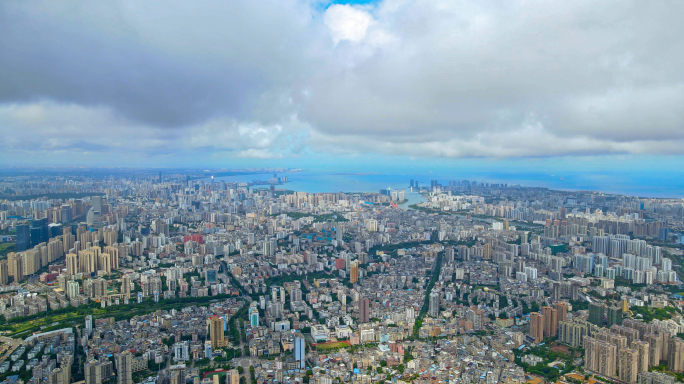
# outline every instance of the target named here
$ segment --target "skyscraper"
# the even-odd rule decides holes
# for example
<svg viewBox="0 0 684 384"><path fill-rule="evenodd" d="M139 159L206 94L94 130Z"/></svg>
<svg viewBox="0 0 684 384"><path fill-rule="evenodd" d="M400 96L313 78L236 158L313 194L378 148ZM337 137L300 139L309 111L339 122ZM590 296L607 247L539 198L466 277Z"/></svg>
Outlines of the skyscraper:
<svg viewBox="0 0 684 384"><path fill-rule="evenodd" d="M67 287L66 291L67 293L67 297L70 299L75 297L79 295L80 291L80 286L78 281L73 280L69 280L68 282L67 280Z"/></svg>
<svg viewBox="0 0 684 384"><path fill-rule="evenodd" d="M589 312L588 321L593 324L600 326L604 326L605 310L605 305L602 303L598 303L594 302L589 304Z"/></svg>
<svg viewBox="0 0 684 384"><path fill-rule="evenodd" d="M359 302L359 322L362 323L367 323L369 320L369 305L370 301L366 298L362 298Z"/></svg>
<svg viewBox="0 0 684 384"><path fill-rule="evenodd" d="M627 348L623 348L618 351L619 360L618 358L619 368L619 379L624 382L634 384L637 382L638 368L638 352L634 349Z"/></svg>
<svg viewBox="0 0 684 384"><path fill-rule="evenodd" d="M85 330L88 336L92 335L93 327L93 319L92 315L87 315L85 318Z"/></svg>
<svg viewBox="0 0 684 384"><path fill-rule="evenodd" d="M71 208L72 207L67 204L63 204L60 208L61 223L69 223L72 219L72 212Z"/></svg>
<svg viewBox="0 0 684 384"><path fill-rule="evenodd" d="M50 384L66 384L70 383L71 372L70 371L70 367L61 367L59 368L55 368L48 376L46 381Z"/></svg>
<svg viewBox="0 0 684 384"><path fill-rule="evenodd" d="M116 356L117 380L118 384L133 384L132 375L132 353L129 351L125 351Z"/></svg>
<svg viewBox="0 0 684 384"><path fill-rule="evenodd" d="M684 372L684 341L678 337L674 337L670 339L667 351L667 357L668 367L669 371L676 373L680 373Z"/></svg>
<svg viewBox="0 0 684 384"><path fill-rule="evenodd" d="M544 335L544 316L538 312L534 312L530 314L530 320L529 335L534 339L534 343L539 343L543 341Z"/></svg>
<svg viewBox="0 0 684 384"><path fill-rule="evenodd" d="M71 276L75 275L79 272L78 257L76 254L70 253L66 255L66 265L67 275Z"/></svg>
<svg viewBox="0 0 684 384"><path fill-rule="evenodd" d="M172 368L169 373L170 384L185 384L186 380L186 373L184 367L185 366L177 366L173 368Z"/></svg>
<svg viewBox="0 0 684 384"><path fill-rule="evenodd" d="M9 276L8 261L6 260L0 260L0 285L7 285L9 280Z"/></svg>
<svg viewBox="0 0 684 384"><path fill-rule="evenodd" d="M656 372L645 372L639 374L639 384L675 384L676 378L666 373Z"/></svg>
<svg viewBox="0 0 684 384"><path fill-rule="evenodd" d="M591 372L610 377L615 377L617 357L617 346L608 342L596 339L592 337L586 337L584 342L585 352L585 369Z"/></svg>
<svg viewBox="0 0 684 384"><path fill-rule="evenodd" d="M27 250L30 246L30 230L28 225L25 224L21 225L16 225L16 243L17 251L20 252Z"/></svg>
<svg viewBox="0 0 684 384"><path fill-rule="evenodd" d="M584 346L583 345L584 338L598 332L598 326L582 320L574 319L572 320L559 321L558 340L575 348Z"/></svg>
<svg viewBox="0 0 684 384"><path fill-rule="evenodd" d="M429 297L429 309L428 313L430 317L436 318L439 316L440 308L440 296L439 292L432 292Z"/></svg>
<svg viewBox="0 0 684 384"><path fill-rule="evenodd" d="M223 318L216 316L211 316L207 321L210 328L210 339L212 343L212 346L215 350L219 348L227 346L227 341L224 336Z"/></svg>
<svg viewBox="0 0 684 384"><path fill-rule="evenodd" d="M623 320L622 309L621 307L616 306L614 307L612 306L607 308L607 326L610 327L613 325L621 325Z"/></svg>
<svg viewBox="0 0 684 384"><path fill-rule="evenodd" d="M305 346L305 340L303 335L299 332L296 332L294 339L294 356L295 360L298 364L298 367L301 369L305 368L306 357Z"/></svg>
<svg viewBox="0 0 684 384"><path fill-rule="evenodd" d="M226 380L226 384L239 384L240 375L237 369L232 369L227 373Z"/></svg>
<svg viewBox="0 0 684 384"><path fill-rule="evenodd" d="M558 323L558 311L554 308L546 306L542 308L542 313L544 317L544 337L554 337L557 335Z"/></svg>
<svg viewBox="0 0 684 384"><path fill-rule="evenodd" d="M36 235L34 240L32 237L32 246L45 242L46 244L49 240L49 236L48 219L46 218L41 218L43 219L33 220L31 226L31 230L35 230Z"/></svg>
<svg viewBox="0 0 684 384"><path fill-rule="evenodd" d="M566 321L567 319L568 306L567 303L563 302L557 302L554 306L557 312L558 323L561 321Z"/></svg>
<svg viewBox="0 0 684 384"><path fill-rule="evenodd" d="M100 214L102 213L103 204L102 203L102 196L93 196L91 199L93 208L95 213Z"/></svg>
<svg viewBox="0 0 684 384"><path fill-rule="evenodd" d="M213 354L212 355L212 350L211 341L207 340L206 342L205 340L205 345L204 352L205 358L210 359L212 358Z"/></svg>
<svg viewBox="0 0 684 384"><path fill-rule="evenodd" d="M631 348L637 351L638 355L637 371L638 373L647 372L650 364L650 348L649 343L642 341L636 340L631 342Z"/></svg>
<svg viewBox="0 0 684 384"><path fill-rule="evenodd" d="M121 293L126 299L130 299L131 295L131 289L130 285L131 281L129 276L127 275L123 275L121 279Z"/></svg>
<svg viewBox="0 0 684 384"><path fill-rule="evenodd" d="M92 360L85 363L84 369L85 381L86 384L96 384L102 382L101 371L98 369L96 360Z"/></svg>
<svg viewBox="0 0 684 384"><path fill-rule="evenodd" d="M252 306L249 310L249 314L250 324L251 327L257 327L259 324L259 312L257 308Z"/></svg>
<svg viewBox="0 0 684 384"><path fill-rule="evenodd" d="M23 279L24 275L24 270L23 268L24 264L22 260L21 254L14 253L10 253L7 258L8 262L8 273L13 277L14 281L18 283Z"/></svg>
<svg viewBox="0 0 684 384"><path fill-rule="evenodd" d="M353 260L350 264L350 283L354 284L354 283L358 282L358 278L359 274L358 267L359 263L358 260Z"/></svg>

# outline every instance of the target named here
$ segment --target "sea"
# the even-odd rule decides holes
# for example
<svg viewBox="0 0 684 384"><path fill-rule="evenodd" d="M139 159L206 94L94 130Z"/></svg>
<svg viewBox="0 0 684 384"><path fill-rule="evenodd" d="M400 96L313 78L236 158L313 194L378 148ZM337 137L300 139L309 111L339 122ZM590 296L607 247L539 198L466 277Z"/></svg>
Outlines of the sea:
<svg viewBox="0 0 684 384"><path fill-rule="evenodd" d="M377 192L381 189L404 189L410 205L423 200L419 194L410 192L410 181L429 187L431 180L436 180L443 185L448 185L450 181L460 181L464 180L493 183L502 183L532 187L545 187L551 189L572 191L579 190L599 191L604 193L646 197L671 198L684 198L684 173L677 171L656 170L642 171L627 170L623 171L574 172L568 171L555 173L511 170L458 169L454 171L444 170L417 172L337 172L333 170L307 170L296 172L281 173L277 176L286 176L288 181L277 188L308 192ZM215 181L225 180L231 182L250 182L256 180L267 180L272 174L247 175L216 177Z"/></svg>

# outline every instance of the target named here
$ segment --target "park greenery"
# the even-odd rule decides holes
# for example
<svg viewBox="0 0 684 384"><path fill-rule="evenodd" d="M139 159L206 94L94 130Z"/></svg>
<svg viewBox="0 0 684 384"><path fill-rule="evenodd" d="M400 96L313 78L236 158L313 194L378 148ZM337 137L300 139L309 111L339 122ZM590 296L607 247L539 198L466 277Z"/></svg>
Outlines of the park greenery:
<svg viewBox="0 0 684 384"><path fill-rule="evenodd" d="M655 319L660 320L667 320L671 319L676 312L675 308L673 307L657 308L644 306L642 307L635 306L630 308L632 312L634 317L639 317L636 315L641 315L644 321L648 323Z"/></svg>
<svg viewBox="0 0 684 384"><path fill-rule="evenodd" d="M442 263L443 254L441 252L437 258L435 265L435 270L432 274L426 290L424 302L422 306L417 319L416 320L411 338L415 340L419 338L419 332L422 325L422 321L427 312L429 308L429 300L430 294L440 274Z"/></svg>
<svg viewBox="0 0 684 384"><path fill-rule="evenodd" d="M526 348L522 351L518 349L513 349L516 364L520 365L527 373L536 374L543 377L550 382L554 382L560 377L567 373L572 372L575 368L572 361L573 355L555 351L549 346L553 344L547 344L530 348ZM529 364L522 362L522 357L530 354L541 357L543 361L531 367ZM563 368L549 366L549 364L557 361L562 362Z"/></svg>
<svg viewBox="0 0 684 384"><path fill-rule="evenodd" d="M201 306L208 306L211 302L228 299L234 297L226 294L212 296L163 299L156 303L152 298L147 298L141 303L134 302L129 304L124 304L102 308L100 303L93 301L86 305L75 307L71 306L54 310L50 309L36 314L6 320L0 316L0 331L6 331L10 337L24 337L38 331L44 332L78 325L82 324L87 315L91 315L95 318L113 317L117 321L130 319L136 316L142 316L160 310L169 311L173 309L179 310L190 305Z"/></svg>

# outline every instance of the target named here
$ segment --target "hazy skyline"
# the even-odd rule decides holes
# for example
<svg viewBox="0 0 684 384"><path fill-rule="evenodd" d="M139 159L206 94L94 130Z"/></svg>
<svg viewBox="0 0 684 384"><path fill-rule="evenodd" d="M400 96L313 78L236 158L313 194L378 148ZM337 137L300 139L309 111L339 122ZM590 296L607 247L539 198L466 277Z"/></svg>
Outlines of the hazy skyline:
<svg viewBox="0 0 684 384"><path fill-rule="evenodd" d="M684 29L681 25L684 3L660 1L545 2L523 1L376 1L360 4L280 0L276 1L189 2L185 1L144 2L10 1L0 2L0 161L1 165L242 166L342 167L415 163L422 167L466 164L502 166L509 157L522 167L606 166L616 168L641 165L677 171L684 167Z"/></svg>

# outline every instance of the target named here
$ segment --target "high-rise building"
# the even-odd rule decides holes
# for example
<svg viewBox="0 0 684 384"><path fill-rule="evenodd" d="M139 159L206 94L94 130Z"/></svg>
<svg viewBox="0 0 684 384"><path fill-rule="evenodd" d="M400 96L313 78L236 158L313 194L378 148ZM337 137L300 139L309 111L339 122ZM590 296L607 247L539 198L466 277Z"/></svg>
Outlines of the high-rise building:
<svg viewBox="0 0 684 384"><path fill-rule="evenodd" d="M674 376L664 373L658 372L646 372L638 374L638 384L675 384L676 380Z"/></svg>
<svg viewBox="0 0 684 384"><path fill-rule="evenodd" d="M130 299L131 295L131 281L130 277L126 274L122 276L121 281L121 293L126 299Z"/></svg>
<svg viewBox="0 0 684 384"><path fill-rule="evenodd" d="M31 247L41 243L47 243L49 240L49 234L48 219L46 218L36 220L32 220L31 227L31 231L35 230L35 238L31 238Z"/></svg>
<svg viewBox="0 0 684 384"><path fill-rule="evenodd" d="M187 361L190 360L189 344L188 341L178 341L173 344L174 361L177 362ZM176 336L177 341L180 337Z"/></svg>
<svg viewBox="0 0 684 384"><path fill-rule="evenodd" d="M101 376L100 371L97 366L97 360L92 360L85 363L84 370L85 380L85 384L97 384L102 383L103 379Z"/></svg>
<svg viewBox="0 0 684 384"><path fill-rule="evenodd" d="M67 280L67 287L66 291L67 293L67 297L70 299L75 297L79 295L80 293L80 286L78 281L73 280L69 280L68 282Z"/></svg>
<svg viewBox="0 0 684 384"><path fill-rule="evenodd" d="M585 356L585 370L609 377L615 377L616 372L617 354L618 349L614 344L591 337L586 337L584 340Z"/></svg>
<svg viewBox="0 0 684 384"><path fill-rule="evenodd" d="M629 347L628 340L627 336L624 336L618 333L614 333L606 329L602 329L599 333L593 336L595 338L599 340L608 342L616 346L618 349L627 348Z"/></svg>
<svg viewBox="0 0 684 384"><path fill-rule="evenodd" d="M52 372L48 375L47 380L47 384L69 384L71 376L70 367L59 367L61 368L56 368L52 370Z"/></svg>
<svg viewBox="0 0 684 384"><path fill-rule="evenodd" d="M75 241L75 237L71 232L71 231L70 227L64 228L64 232L62 236L62 240L64 253L68 253L73 248L74 248Z"/></svg>
<svg viewBox="0 0 684 384"><path fill-rule="evenodd" d="M554 337L557 335L558 321L558 311L554 308L546 306L542 308L542 313L544 317L544 337Z"/></svg>
<svg viewBox="0 0 684 384"><path fill-rule="evenodd" d="M370 309L369 307L370 303L369 299L365 298L361 298L359 301L359 323L366 323L369 321Z"/></svg>
<svg viewBox="0 0 684 384"><path fill-rule="evenodd" d="M306 347L304 336L300 332L296 332L294 339L294 358L297 363L299 368L302 369L305 367L306 360L306 356L305 345Z"/></svg>
<svg viewBox="0 0 684 384"><path fill-rule="evenodd" d="M97 259L95 250L99 250L99 248L92 248L88 250L82 250L78 252L78 260L79 266L78 271L87 274L89 274L97 272Z"/></svg>
<svg viewBox="0 0 684 384"><path fill-rule="evenodd" d="M232 369L227 372L226 379L226 384L239 384L240 375L237 369ZM651 384L653 383L648 383Z"/></svg>
<svg viewBox="0 0 684 384"><path fill-rule="evenodd" d="M61 215L61 223L65 223L64 224L68 223L72 221L72 211L71 206L67 205L69 204L65 204L60 207Z"/></svg>
<svg viewBox="0 0 684 384"><path fill-rule="evenodd" d="M96 213L100 214L104 212L102 211L103 207L102 196L92 196L91 199L92 203L92 207L95 213Z"/></svg>
<svg viewBox="0 0 684 384"><path fill-rule="evenodd" d="M430 317L436 318L439 316L440 308L440 293L438 292L432 292L429 296L429 309L428 313Z"/></svg>
<svg viewBox="0 0 684 384"><path fill-rule="evenodd" d="M9 273L8 262L5 258L5 260L0 260L0 285L7 285L9 281Z"/></svg>
<svg viewBox="0 0 684 384"><path fill-rule="evenodd" d="M634 349L627 348L619 349L618 356L619 356L618 361L619 365L618 369L619 373L619 379L624 382L632 384L636 384L637 380L638 370L638 352Z"/></svg>
<svg viewBox="0 0 684 384"><path fill-rule="evenodd" d="M92 281L92 293L93 297L97 299L104 298L107 296L107 280L100 278Z"/></svg>
<svg viewBox="0 0 684 384"><path fill-rule="evenodd" d="M16 226L16 248L18 252L25 251L30 248L30 230L29 225L25 224Z"/></svg>
<svg viewBox="0 0 684 384"><path fill-rule="evenodd" d="M48 252L48 256L47 263L42 263L42 264L46 265L53 262L58 259L64 256L63 245L61 239L57 238L53 238L47 245Z"/></svg>
<svg viewBox="0 0 684 384"><path fill-rule="evenodd" d="M684 340L678 337L674 337L669 340L669 343L667 353L668 370L674 373L680 373L684 372Z"/></svg>
<svg viewBox="0 0 684 384"><path fill-rule="evenodd" d="M568 305L564 302L557 302L554 306L557 312L557 314L558 322L567 320Z"/></svg>
<svg viewBox="0 0 684 384"><path fill-rule="evenodd" d="M605 310L605 305L602 303L593 302L589 304L589 312L588 321L593 324L600 326L604 326Z"/></svg>
<svg viewBox="0 0 684 384"><path fill-rule="evenodd" d="M314 254L310 252L305 252L307 263L308 266L315 267L317 264L317 256Z"/></svg>
<svg viewBox="0 0 684 384"><path fill-rule="evenodd" d="M446 247L445 250L445 255L444 262L447 264L452 264L455 260L455 249L452 247Z"/></svg>
<svg viewBox="0 0 684 384"><path fill-rule="evenodd" d="M253 327L257 327L259 324L259 310L255 307L250 307L249 312L250 326Z"/></svg>
<svg viewBox="0 0 684 384"><path fill-rule="evenodd" d="M205 343L204 354L205 358L210 359L212 358L213 354L212 355L212 350L211 341L207 340Z"/></svg>
<svg viewBox="0 0 684 384"><path fill-rule="evenodd" d="M227 341L224 336L223 318L218 316L212 316L207 320L210 330L210 339L212 343L214 350L227 346Z"/></svg>
<svg viewBox="0 0 684 384"><path fill-rule="evenodd" d="M482 255L483 259L487 260L491 260L492 258L492 247L490 243L485 243L482 248L483 248L483 253Z"/></svg>
<svg viewBox="0 0 684 384"><path fill-rule="evenodd" d="M88 384L99 384L113 376L113 366L112 362L107 360L103 361L99 361L94 359L91 359L85 363L84 367L85 383Z"/></svg>
<svg viewBox="0 0 684 384"><path fill-rule="evenodd" d="M262 242L262 249L263 255L268 256L273 256L275 253L276 248L276 244L275 241L271 239L272 240L266 240Z"/></svg>
<svg viewBox="0 0 684 384"><path fill-rule="evenodd" d="M543 341L544 335L544 316L538 312L530 313L530 320L529 335L534 339L534 343L539 343Z"/></svg>
<svg viewBox="0 0 684 384"><path fill-rule="evenodd" d="M85 330L88 336L92 335L93 329L93 319L92 315L87 315L85 318Z"/></svg>
<svg viewBox="0 0 684 384"><path fill-rule="evenodd" d="M24 275L24 263L22 259L21 254L14 253L10 253L7 258L8 262L8 271L9 275L13 277L14 282L19 282L23 279Z"/></svg>
<svg viewBox="0 0 684 384"><path fill-rule="evenodd" d="M469 308L466 313L466 321L471 321L473 329L477 331L483 329L483 320L485 316L484 310L477 309L473 309Z"/></svg>
<svg viewBox="0 0 684 384"><path fill-rule="evenodd" d="M639 373L643 372L647 372L650 365L650 348L649 343L640 340L636 340L631 342L631 348L637 351L638 355L637 372Z"/></svg>
<svg viewBox="0 0 684 384"><path fill-rule="evenodd" d="M575 348L583 346L584 338L588 336L591 336L599 332L599 327L586 321L576 319L570 320L560 321L558 331L558 340Z"/></svg>
<svg viewBox="0 0 684 384"><path fill-rule="evenodd" d="M186 374L185 369L183 365L179 365L179 366L172 367L169 373L169 380L170 384L185 384L186 380Z"/></svg>
<svg viewBox="0 0 684 384"><path fill-rule="evenodd" d="M350 283L353 284L358 282L359 273L358 268L359 264L358 260L353 260L350 264Z"/></svg>
<svg viewBox="0 0 684 384"><path fill-rule="evenodd" d="M617 306L612 306L607 308L607 326L610 327L613 325L621 325L623 319L622 308Z"/></svg>
<svg viewBox="0 0 684 384"><path fill-rule="evenodd" d="M133 384L132 373L132 360L133 356L130 351L125 351L116 356L117 382L119 384Z"/></svg>
<svg viewBox="0 0 684 384"><path fill-rule="evenodd" d="M649 366L656 366L660 364L662 354L663 346L663 337L660 335L652 333L647 333L642 336L642 339L649 344Z"/></svg>
<svg viewBox="0 0 684 384"><path fill-rule="evenodd" d="M600 253L606 255L609 253L610 241L610 236L594 236L592 239L592 249L594 253Z"/></svg>

